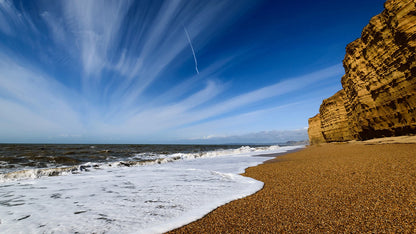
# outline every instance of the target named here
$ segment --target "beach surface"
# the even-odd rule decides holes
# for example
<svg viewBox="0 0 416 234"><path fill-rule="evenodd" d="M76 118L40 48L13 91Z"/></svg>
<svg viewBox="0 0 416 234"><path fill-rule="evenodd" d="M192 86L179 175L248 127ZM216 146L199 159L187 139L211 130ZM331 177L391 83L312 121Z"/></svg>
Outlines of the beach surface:
<svg viewBox="0 0 416 234"><path fill-rule="evenodd" d="M169 233L235 233L248 232L252 233L269 232L399 232L412 233L416 232L416 150L415 137L403 137L399 138L388 138L362 142L336 143L310 146L300 151L279 156L259 166L249 168L242 174L264 182L264 188L255 194L229 203L216 209L201 219L175 230Z"/></svg>

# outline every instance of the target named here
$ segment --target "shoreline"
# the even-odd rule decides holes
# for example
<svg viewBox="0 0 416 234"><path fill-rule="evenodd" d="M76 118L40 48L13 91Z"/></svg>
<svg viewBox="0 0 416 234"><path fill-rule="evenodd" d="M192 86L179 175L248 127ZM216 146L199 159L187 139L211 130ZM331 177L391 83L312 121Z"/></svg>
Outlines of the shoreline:
<svg viewBox="0 0 416 234"><path fill-rule="evenodd" d="M280 154L260 165L247 168L243 175L264 182L264 187L253 195L233 201L217 208L198 220L167 233L206 232L210 233L257 232L280 232L284 231L305 232L345 232L416 231L416 154L416 145L412 142L396 142L390 138L374 140L368 143L364 142L334 143L310 146L295 152L291 151Z"/></svg>
<svg viewBox="0 0 416 234"><path fill-rule="evenodd" d="M264 162L262 163L266 163L270 161L275 159L277 157L291 153L292 153L303 150L304 149L309 146L304 146L306 147L292 149L284 152L276 153L265 154L253 155L253 157L270 157L271 159Z"/></svg>

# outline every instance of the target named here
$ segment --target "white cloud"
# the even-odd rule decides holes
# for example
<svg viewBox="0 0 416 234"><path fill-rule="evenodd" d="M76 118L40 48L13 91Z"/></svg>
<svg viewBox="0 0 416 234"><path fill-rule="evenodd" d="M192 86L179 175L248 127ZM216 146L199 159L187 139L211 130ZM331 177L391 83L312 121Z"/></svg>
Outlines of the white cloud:
<svg viewBox="0 0 416 234"><path fill-rule="evenodd" d="M53 38L54 38L55 43L62 46L68 46L69 42L69 36L65 31L64 27L64 22L59 18L46 11L42 13L41 12L41 16L46 24L47 24L48 28L51 33Z"/></svg>
<svg viewBox="0 0 416 234"><path fill-rule="evenodd" d="M298 77L287 78L283 80L285 81L275 83L275 84L258 89L235 97L231 99L224 102L218 104L210 108L205 109L202 113L198 114L206 117L213 116L228 112L237 108L244 106L248 104L253 103L273 97L278 96L299 90L317 82L336 76L341 75L343 71L340 64L338 64L333 66Z"/></svg>
<svg viewBox="0 0 416 234"><path fill-rule="evenodd" d="M200 138L196 138L187 140L189 143L212 144L225 144L229 143L250 144L261 144L285 143L289 141L308 141L308 135L306 129L297 129L295 130L280 130L264 131L248 133L239 135L219 136L211 135Z"/></svg>
<svg viewBox="0 0 416 234"><path fill-rule="evenodd" d="M186 135L196 139L201 138L206 135L215 136L241 135L266 129L286 129L296 127L302 127L295 124L299 118L303 118L305 117L300 115L293 110L300 109L308 103L305 101L301 102L291 103L279 106L248 112L241 114L235 115L195 124L185 127L177 129L175 132L179 138L185 138ZM289 117L292 120L288 120Z"/></svg>
<svg viewBox="0 0 416 234"><path fill-rule="evenodd" d="M31 19L29 14L23 8L18 10L10 1L0 0L0 31L13 38L19 30L32 32L34 39L22 40L35 48L28 53L39 51L39 57L49 58L53 65L53 56L70 58L70 74L61 74L75 80L66 82L58 73L67 71L48 71L37 61L38 57L28 58L16 51L9 51L0 47L0 108L5 111L0 116L2 137L7 137L5 132L24 135L61 136L98 137L103 136L144 137L163 133L166 138L179 136L183 134L200 134L204 131L211 135L225 134L225 130L234 133L228 126L235 126L238 130L247 122L253 123L251 128L246 126L246 131L258 131L255 121L265 115L280 113L280 107L251 111L244 108L249 105L259 103L305 89L310 85L342 74L341 65L337 65L301 76L288 78L265 87L255 89L247 93L232 92L228 99L219 100L232 84L221 82L219 78L224 69L232 65L250 48L241 48L237 51L220 53L219 58L212 61L199 64L200 74L192 77L181 77L181 83L169 83L170 87L153 96L146 94L155 82L175 79L163 73L169 68L181 66L193 56L188 47L188 42L183 29L184 25L192 36L192 41L196 54L220 34L254 3L247 0L236 5L233 1L210 2L202 1L183 1L177 0L157 2L163 5L140 6L134 16L129 15L133 1L103 1L99 3L92 0L59 1L52 4L39 4L39 19ZM49 35L40 35L37 30L39 20L44 21ZM48 45L38 45L41 40L52 40ZM25 122L23 116L27 116L30 120ZM239 110L238 118L233 112Z"/></svg>
<svg viewBox="0 0 416 234"><path fill-rule="evenodd" d="M214 82L208 82L205 88L172 105L157 105L131 116L121 124L104 127L113 131L119 131L131 136L143 133L169 132L175 136L199 134L203 132L215 134L230 132L242 133L237 130L254 130L266 124L264 116L271 116L286 115L287 109L300 104L305 106L307 101L300 103L290 103L285 105L238 114L238 116L232 115L229 117L220 117L222 114L231 112L236 109L242 108L251 103L260 102L269 98L284 95L288 93L298 91L303 89L309 85L323 80L328 79L340 74L340 64L299 77L285 79L285 81L281 82L252 91L248 93L201 108L193 109L196 107L216 97L221 91L221 85ZM266 118L270 126L278 120L271 118ZM215 116L214 120L206 120ZM250 124L252 128L245 126ZM263 118L261 122L258 121Z"/></svg>
<svg viewBox="0 0 416 234"><path fill-rule="evenodd" d="M7 132L19 132L20 127L25 126L26 130L21 133L30 132L46 132L50 133L52 129L62 131L72 131L82 129L80 122L80 117L69 103L75 100L80 100L80 98L62 85L49 77L35 70L31 70L29 65L19 65L14 61L4 56L0 56L0 89L3 97L7 96L7 100L3 98L0 106L2 110L2 119L0 122L8 123ZM64 126L70 126L68 129Z"/></svg>
<svg viewBox="0 0 416 234"><path fill-rule="evenodd" d="M139 4L134 17L127 20L132 1L102 1L98 5L96 1L89 0L85 1L58 1L56 4L60 9L51 8L47 3L43 7L42 16L50 31L56 44L74 60L80 58L79 63L84 71L83 78L84 93L90 93L99 87L101 76L106 69L118 72L118 76L112 86L105 89L116 105L110 112L134 108L136 102L153 82L157 80L167 67L184 62L186 58L192 57L188 47L186 36L183 30L184 24L193 36L193 43L196 51L210 42L214 36L221 32L251 6L256 3L241 0L237 6L232 1L210 2L171 0L173 1L150 2L146 5ZM155 17L148 16L153 13ZM206 68L200 68L201 72Z"/></svg>
<svg viewBox="0 0 416 234"><path fill-rule="evenodd" d="M26 12L19 12L10 0L0 0L0 31L7 35L15 37L19 35L17 30L30 30L33 32L37 32L37 29Z"/></svg>

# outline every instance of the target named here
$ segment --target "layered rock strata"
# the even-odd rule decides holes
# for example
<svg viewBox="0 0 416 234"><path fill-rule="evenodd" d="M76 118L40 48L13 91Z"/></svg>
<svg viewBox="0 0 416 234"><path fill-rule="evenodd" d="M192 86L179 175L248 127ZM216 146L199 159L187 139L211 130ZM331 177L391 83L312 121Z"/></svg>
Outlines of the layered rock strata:
<svg viewBox="0 0 416 234"><path fill-rule="evenodd" d="M326 142L323 136L321 129L321 120L319 112L318 114L308 120L309 126L308 130L309 140L310 144L317 144L324 143Z"/></svg>
<svg viewBox="0 0 416 234"><path fill-rule="evenodd" d="M372 18L369 23L364 29L360 38L349 44L346 49L346 54L343 62L345 73L341 80L343 89L330 98L324 100L320 108L320 119L321 125L313 124L309 126L310 143L323 141L317 132L321 132L323 137L326 142L368 139L389 136L396 136L416 133L416 0L388 0L385 4L385 10L380 14ZM313 123L317 123L316 116L310 119Z"/></svg>
<svg viewBox="0 0 416 234"><path fill-rule="evenodd" d="M347 118L347 113L345 107L345 103L347 102L347 98L344 90L340 90L334 95L327 99L323 101L320 107L321 129L322 135L326 142L347 141L354 139L352 135L351 131L349 127L349 122Z"/></svg>

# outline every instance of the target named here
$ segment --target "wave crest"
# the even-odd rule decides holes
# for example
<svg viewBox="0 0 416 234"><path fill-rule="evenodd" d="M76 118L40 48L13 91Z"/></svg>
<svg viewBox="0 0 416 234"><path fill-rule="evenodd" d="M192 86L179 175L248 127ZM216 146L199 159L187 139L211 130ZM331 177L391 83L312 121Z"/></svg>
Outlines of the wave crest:
<svg viewBox="0 0 416 234"><path fill-rule="evenodd" d="M159 154L150 153L148 152L136 154L131 158L132 160L103 163L96 163L90 162L75 166L52 168L29 169L11 172L4 174L0 174L0 183L19 180L32 179L36 179L42 177L75 174L96 169L101 169L113 167L125 167L142 166L160 164L172 162L179 160L190 160L198 158L209 157L236 156L246 155L249 156L265 153L272 153L281 149L277 144L272 146L264 147L255 147L245 146L235 149L222 149L210 151L189 153ZM152 154L152 157L147 157Z"/></svg>

